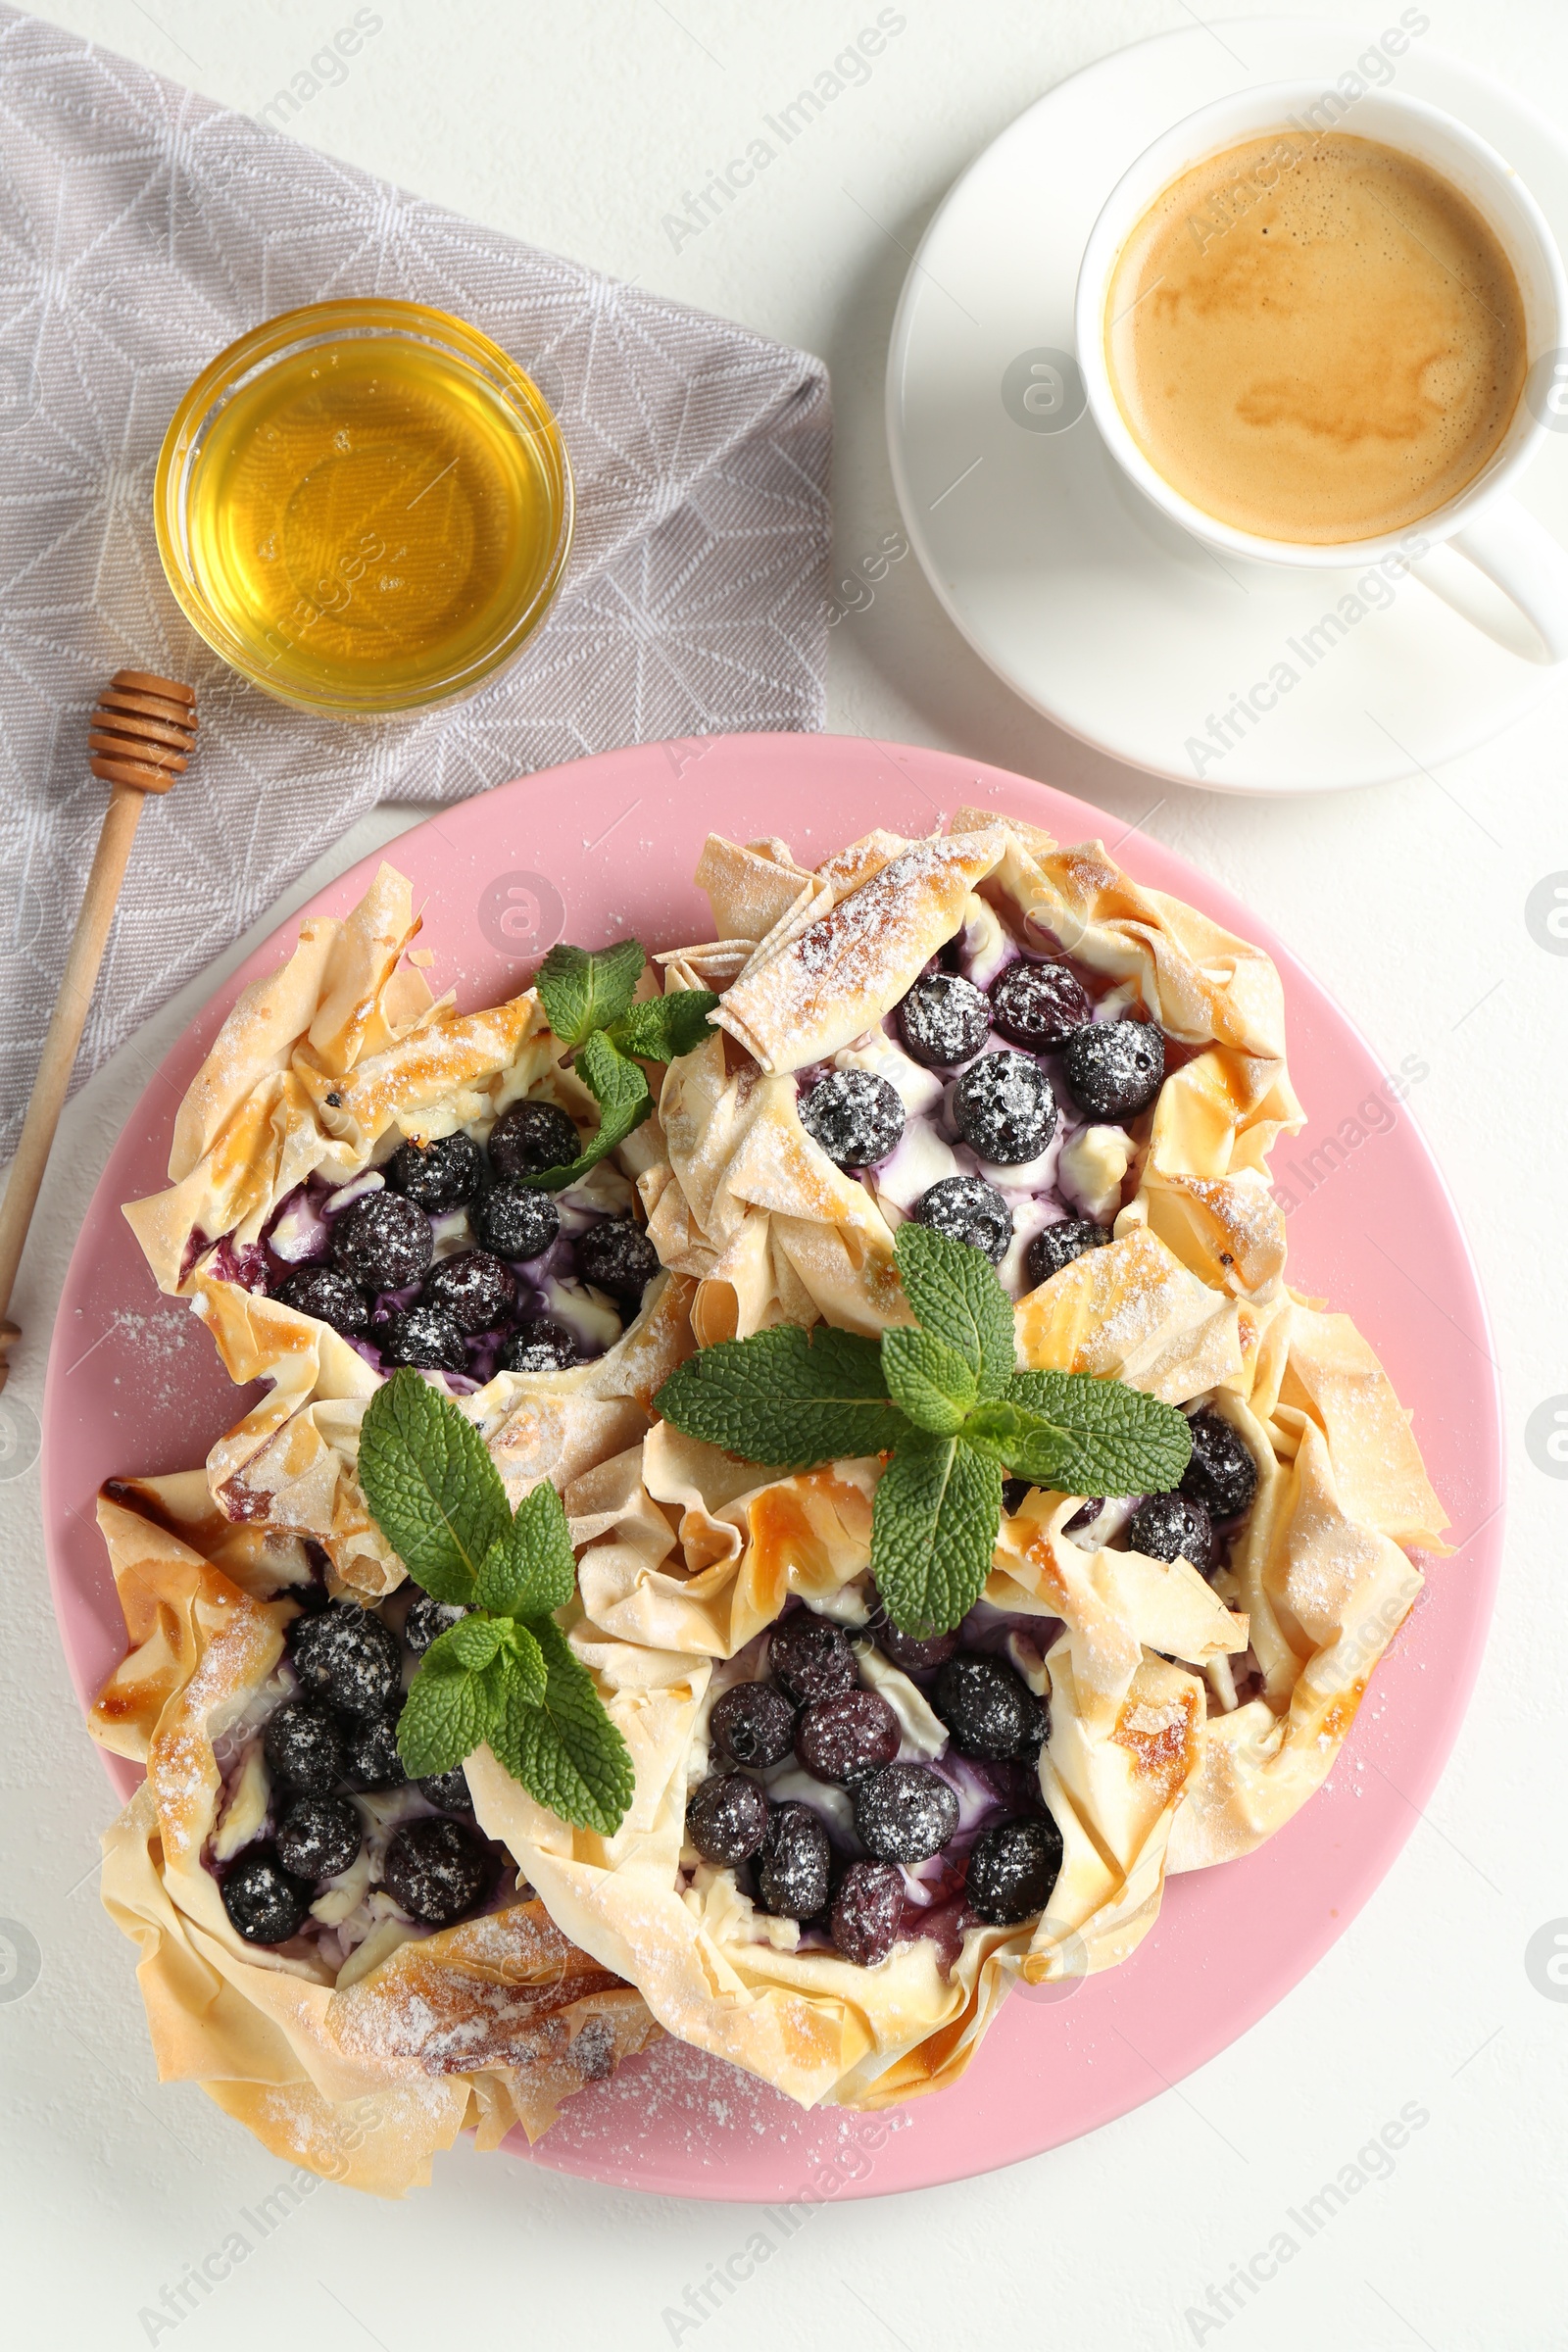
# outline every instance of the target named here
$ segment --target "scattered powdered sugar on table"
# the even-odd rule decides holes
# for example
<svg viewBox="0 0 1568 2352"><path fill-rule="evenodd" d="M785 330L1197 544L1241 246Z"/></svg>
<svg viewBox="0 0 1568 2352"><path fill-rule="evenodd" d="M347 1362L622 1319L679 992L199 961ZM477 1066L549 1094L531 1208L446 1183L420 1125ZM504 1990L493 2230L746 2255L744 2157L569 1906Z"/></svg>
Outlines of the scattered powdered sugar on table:
<svg viewBox="0 0 1568 2352"><path fill-rule="evenodd" d="M821 2162L827 2133L836 2145L850 2146L867 2119L857 2111L833 2109L803 2110L769 2084L702 2050L666 2036L649 2050L625 2062L611 2082L595 2084L566 2103L541 2151L545 2163L569 2149L590 2161L598 2178L635 2149L656 2149L667 2163L680 2162L706 2172L722 2171L731 2162L736 2140L797 2146L803 2167ZM876 2119L893 2131L908 2128L910 2118L882 2111Z"/></svg>

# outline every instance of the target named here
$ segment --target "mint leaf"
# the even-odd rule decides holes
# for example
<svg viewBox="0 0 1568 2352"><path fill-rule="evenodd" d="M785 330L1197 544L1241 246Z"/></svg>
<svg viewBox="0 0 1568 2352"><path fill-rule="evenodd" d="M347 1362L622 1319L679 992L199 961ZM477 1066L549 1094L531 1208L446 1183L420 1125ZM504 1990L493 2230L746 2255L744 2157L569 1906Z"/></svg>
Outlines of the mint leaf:
<svg viewBox="0 0 1568 2352"><path fill-rule="evenodd" d="M502 1623L505 1704L534 1707L543 1704L547 1688L547 1676L544 1656L537 1636L529 1628L509 1619Z"/></svg>
<svg viewBox="0 0 1568 2352"><path fill-rule="evenodd" d="M910 1219L900 1228L896 1243L897 1262L906 1298L922 1329L944 1340L960 1353L977 1380L977 1394L983 1398L1002 1394L1015 1362L1013 1309L995 1269L983 1251Z"/></svg>
<svg viewBox="0 0 1568 2352"><path fill-rule="evenodd" d="M891 1447L908 1431L908 1423L888 1397L877 1342L821 1325L808 1332L783 1324L741 1341L724 1342L699 1351L666 1380L654 1398L655 1409L677 1430L747 1460L786 1470L807 1469L838 1459L878 1453Z"/></svg>
<svg viewBox="0 0 1568 2352"><path fill-rule="evenodd" d="M965 1438L999 1456L1016 1475L1065 1494L1111 1496L1169 1492L1175 1488L1191 1455L1191 1433L1185 1417L1174 1407L1117 1381L1081 1373L1032 1371L1012 1376L1002 1398L980 1405L965 1423Z"/></svg>
<svg viewBox="0 0 1568 2352"><path fill-rule="evenodd" d="M976 1398L976 1376L961 1352L931 1332L892 1328L883 1334L881 1345L882 1367L889 1391L907 1418L920 1429L939 1435L956 1435Z"/></svg>
<svg viewBox="0 0 1568 2352"><path fill-rule="evenodd" d="M507 1535L488 1553L478 1575L475 1597L483 1607L518 1621L550 1614L571 1598L575 1588L575 1564L566 1517L558 1492L545 1479L521 1501Z"/></svg>
<svg viewBox="0 0 1568 2352"><path fill-rule="evenodd" d="M955 1629L979 1597L991 1568L1002 1506L1001 1463L957 1439L911 1431L903 1438L875 1492L870 1562L879 1597L899 1631L923 1639Z"/></svg>
<svg viewBox="0 0 1568 2352"><path fill-rule="evenodd" d="M591 954L572 946L557 946L546 956L535 983L552 1029L566 1047L580 1047L593 1031L606 1028L622 1017L629 1005L647 957L636 940L625 940L609 949Z"/></svg>
<svg viewBox="0 0 1568 2352"><path fill-rule="evenodd" d="M550 1619L541 1619L536 1628L547 1673L543 1703L529 1705L515 1683L510 1685L501 1719L491 1736L491 1744L500 1762L540 1803L566 1823L612 1836L623 1817L634 1791L635 1778L629 1751L605 1710L590 1674L570 1650L564 1638Z"/></svg>
<svg viewBox="0 0 1568 2352"><path fill-rule="evenodd" d="M490 1617L476 1614L466 1619L439 1638L449 1654L468 1673L478 1673L490 1664L502 1644L502 1627Z"/></svg>
<svg viewBox="0 0 1568 2352"><path fill-rule="evenodd" d="M488 1738L500 1718L505 1689L504 1667L494 1661L478 1673L468 1670L452 1644L457 1627L433 1642L412 1683L398 1722L397 1740L400 1758L411 1779L448 1771L462 1762Z"/></svg>
<svg viewBox="0 0 1568 2352"><path fill-rule="evenodd" d="M654 1104L645 1075L638 1063L622 1055L603 1033L597 1030L588 1036L573 1065L600 1104L600 1125L594 1137L573 1161L524 1176L521 1181L530 1188L559 1191L578 1181L651 1114Z"/></svg>
<svg viewBox="0 0 1568 2352"><path fill-rule="evenodd" d="M690 990L637 1004L606 1030L612 1042L622 1054L666 1063L696 1049L714 1034L708 1017L720 1001L711 991Z"/></svg>
<svg viewBox="0 0 1568 2352"><path fill-rule="evenodd" d="M465 1604L473 1600L478 1568L491 1544L506 1533L512 1519L503 1483L477 1429L416 1370L399 1368L370 1400L363 1420L359 1453L359 1481L372 1519L416 1583L438 1600Z"/></svg>

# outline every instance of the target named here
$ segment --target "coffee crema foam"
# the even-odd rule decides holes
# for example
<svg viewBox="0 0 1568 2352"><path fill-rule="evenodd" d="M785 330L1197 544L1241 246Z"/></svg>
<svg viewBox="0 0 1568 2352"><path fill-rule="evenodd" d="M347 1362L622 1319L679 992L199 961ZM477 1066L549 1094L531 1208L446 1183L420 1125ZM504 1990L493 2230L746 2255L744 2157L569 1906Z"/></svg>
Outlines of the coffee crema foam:
<svg viewBox="0 0 1568 2352"><path fill-rule="evenodd" d="M1525 307L1511 265L1492 228L1461 191L1417 159L1369 138L1281 130L1246 141L1188 171L1159 196L1126 240L1112 275L1106 306L1105 356L1119 407L1142 452L1170 487L1214 518L1259 537L1308 544L1350 543L1401 530L1448 503L1489 464L1504 438L1524 390L1528 364Z"/></svg>

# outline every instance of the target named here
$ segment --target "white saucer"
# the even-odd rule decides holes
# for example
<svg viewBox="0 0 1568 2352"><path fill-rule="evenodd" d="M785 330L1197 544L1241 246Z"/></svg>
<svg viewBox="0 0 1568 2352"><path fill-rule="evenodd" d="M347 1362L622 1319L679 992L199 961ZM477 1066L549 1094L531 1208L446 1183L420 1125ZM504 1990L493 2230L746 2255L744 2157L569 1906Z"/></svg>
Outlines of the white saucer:
<svg viewBox="0 0 1568 2352"><path fill-rule="evenodd" d="M1062 427L1055 398L1074 403L1072 302L1081 252L1105 194L1138 153L1179 118L1229 92L1271 80L1309 76L1332 88L1378 35L1297 18L1244 20L1171 33L1118 53L1064 82L1016 121L958 180L930 224L906 281L890 347L887 403L892 468L908 536L945 609L976 651L1020 696L1075 736L1155 774L1229 792L1293 793L1380 783L1451 758L1490 738L1559 688L1567 672L1529 658L1530 632L1459 557L1438 549L1381 609L1320 626L1355 588L1356 576L1222 562L1168 522L1121 476L1086 414ZM1460 116L1514 164L1568 252L1568 143L1517 95L1430 47L1431 31L1412 38L1389 84ZM1522 485L1523 502L1568 545L1568 430L1549 437ZM1282 665L1295 675L1256 696L1262 714L1209 728ZM1441 601L1436 586L1489 614L1504 644Z"/></svg>

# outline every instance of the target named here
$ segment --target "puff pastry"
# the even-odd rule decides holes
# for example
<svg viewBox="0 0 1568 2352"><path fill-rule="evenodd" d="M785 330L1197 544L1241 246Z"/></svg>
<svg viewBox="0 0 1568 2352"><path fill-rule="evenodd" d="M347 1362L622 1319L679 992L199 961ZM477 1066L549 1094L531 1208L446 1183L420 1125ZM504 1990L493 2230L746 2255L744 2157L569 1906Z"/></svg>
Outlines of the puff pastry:
<svg viewBox="0 0 1568 2352"><path fill-rule="evenodd" d="M667 1070L657 1116L567 1211L624 1220L633 1185L662 1271L638 1313L598 1356L553 1370L448 1381L482 1429L514 1498L538 1477L564 1493L579 1575L570 1639L625 1739L636 1768L635 1800L611 1838L574 1831L538 1805L482 1747L466 1773L478 1825L517 1863L540 1901L512 1904L390 1954L385 2009L401 1970L479 1966L466 1937L553 1941L566 1984L615 2022L615 2056L661 2028L747 2068L802 2102L882 2106L954 2082L1019 1980L1090 1974L1122 1961L1156 1920L1166 1875L1245 1855L1298 1810L1337 1757L1369 1677L1422 1588L1411 1550L1441 1552L1445 1516L1386 1375L1365 1341L1287 1286L1284 1219L1268 1189L1267 1152L1302 1122L1287 1065L1280 982L1268 956L1169 896L1142 889L1095 843L1063 850L1026 823L961 809L946 834L914 842L877 831L809 871L779 842L708 841L698 868L715 935L659 957L665 988L711 987L721 998L708 1043ZM123 1855L109 1891L150 1958L145 1981L181 1983L187 1945L279 2035L225 2087L214 2090L253 2123L285 2083L298 2125L268 2124L291 2154L352 2094L412 2099L408 2178L466 2118L494 2138L516 2117L532 2131L569 2083L570 2029L547 2018L557 2073L531 2074L511 2055L431 2087L429 2048L388 2054L386 2018L358 1987L259 1959L228 1931L214 1879L197 1865L155 1858L166 1715L172 1740L216 1657L240 1706L273 1673L292 1588L312 1575L310 1544L329 1562L329 1586L380 1602L403 1575L369 1519L353 1471L375 1351L272 1295L257 1276L286 1204L351 1190L410 1140L482 1145L513 1104L540 1100L581 1120L584 1106L531 993L486 1015L434 1004L405 956L414 923L406 883L384 870L345 926L307 926L294 960L238 1006L180 1112L170 1191L127 1211L164 1285L206 1319L237 1380L267 1377L272 1393L214 1449L205 1475L104 1503L135 1651L95 1711L102 1738L124 1707L129 1746L148 1755L145 1790L117 1832ZM784 1479L720 1455L654 1418L660 1383L695 1346L746 1336L782 1321L874 1334L907 1320L893 1240L956 1185L964 1236L989 1251L1013 1298L1019 1367L1087 1372L1138 1387L1190 1414L1195 1459L1180 1494L1107 1503L1010 1488L984 1597L958 1635L955 1661L904 1644L882 1618L868 1570L872 1504L882 1464L848 1460ZM811 1711L782 1663L803 1627L843 1671L874 1766L823 1779L784 1749L756 1757L729 1744L735 1708ZM726 1765L763 1790L776 1815L808 1815L802 1851L818 1855L822 1902L771 1893L785 1863L768 1843L730 1863L694 1842L693 1804ZM878 1845L864 1794L883 1773L911 1772L942 1838L909 1860ZM881 1941L853 1958L838 1907L853 1871L878 1857ZM210 1740L196 1800L202 1838L219 1833L222 1784ZM1019 1745L987 1748L981 1688L1025 1725ZM981 1892L1021 1821L1023 1876L998 1897ZM209 2051L171 2068L225 2083Z"/></svg>
<svg viewBox="0 0 1568 2352"><path fill-rule="evenodd" d="M1081 1121L1005 1195L1015 1231L1001 1267L1013 1292L1018 1365L1117 1377L1190 1412L1205 1446L1219 1531L1199 1505L1192 1558L1139 1549L1139 1510L1038 1492L1011 1494L983 1600L960 1633L961 1652L1004 1662L1050 1705L1029 1799L1056 1825L1061 1856L1042 1909L1000 1925L944 1898L977 1827L1019 1800L1016 1782L980 1793L932 1671L899 1668L868 1580L873 1459L773 1480L657 1424L639 1446L587 1470L567 1490L583 1616L571 1637L638 1761L637 1800L613 1840L586 1838L540 1810L481 1753L473 1768L483 1805L572 1937L641 1988L665 2029L747 2067L801 2100L881 2105L956 2079L1009 1984L1095 1972L1124 1959L1155 1921L1166 1874L1244 1854L1291 1816L1330 1771L1372 1670L1421 1589L1407 1546L1441 1552L1445 1518L1386 1375L1347 1318L1322 1313L1286 1287L1284 1222L1267 1190L1267 1147L1301 1118L1286 1068L1281 990L1268 958L1173 900L1138 889L1097 846L1063 852L1028 828L961 811L950 837L915 845L878 834L806 874L781 843L708 843L700 866L717 937L665 957L667 985L718 988L720 1037L668 1074L660 1106L668 1158L639 1180L660 1254L699 1284L692 1321L704 1345L792 1319L874 1332L906 1319L891 1251L897 1225L952 1162L1006 1189L1009 1170L957 1156L952 1080L913 1059L898 1008L940 965L989 989L1016 959L1066 966L1101 1020L1156 1022L1166 1044L1163 1084L1111 1150ZM948 1777L961 1800L953 1842L907 1880L892 1948L867 1967L835 1950L825 1917L781 1917L754 1860L725 1867L692 1845L690 1800L711 1783L713 1705L739 1683L768 1681L770 1645L808 1611L848 1632L861 1687L895 1705L897 1758ZM831 1070L885 1076L906 1112L890 1152L866 1168L814 1135L802 1103ZM843 1870L866 1851L855 1790L822 1786L787 1754L755 1768L774 1806L815 1806ZM1093 1208L1094 1241L1037 1282L1017 1242L1028 1185L1050 1194L1048 1223ZM919 1117L923 1158L911 1187L898 1168Z"/></svg>
<svg viewBox="0 0 1568 2352"><path fill-rule="evenodd" d="M561 1484L631 1443L649 1426L652 1394L689 1349L690 1281L659 1273L641 1294L609 1295L581 1275L582 1238L630 1225L634 1201L628 1171L662 1155L657 1137L637 1136L563 1194L527 1196L549 1240L519 1250L510 1270L483 1220L500 1124L516 1121L519 1105L555 1121L569 1155L596 1109L552 1032L533 989L494 1008L462 1015L424 981L410 881L384 864L364 899L345 919L308 918L291 958L241 995L185 1095L175 1124L168 1190L124 1208L162 1289L189 1299L236 1383L267 1381L270 1392L215 1448L208 1465L214 1497L229 1518L261 1518L322 1545L335 1586L372 1598L395 1588L403 1569L369 1522L355 1477L359 1420L382 1377L387 1334L404 1323L419 1274L401 1284L396 1231L391 1255L355 1288L334 1266L344 1221L385 1209L413 1229L424 1281L414 1310L465 1266L500 1288L499 1325L474 1337L474 1319L435 1328L436 1351L391 1355L434 1368L488 1439L517 1497L545 1476ZM323 1276L349 1298L354 1326L304 1306L298 1279ZM560 1344L546 1368L508 1368L507 1332ZM466 1154L451 1182L435 1163L456 1149ZM419 1192L399 1174L412 1149Z"/></svg>
<svg viewBox="0 0 1568 2352"><path fill-rule="evenodd" d="M1028 1246L1049 1222L1082 1217L1116 1230L1147 1223L1203 1282L1230 1296L1264 1301L1280 1289L1285 1256L1285 1218L1267 1189L1266 1151L1302 1118L1286 1070L1282 991L1269 958L1181 903L1134 884L1097 843L1065 851L1026 824L963 808L947 835L916 843L877 833L808 874L778 840L743 846L710 837L696 872L710 898L718 940L663 955L668 984L720 988L719 1037L668 1072L660 1104L667 1160L639 1179L662 1261L699 1281L693 1325L704 1346L786 1320L878 1332L904 1313L891 1258L895 1228L939 1182L977 1174L1003 1195L1010 1216L1003 1275L1016 1296L1029 1287ZM912 1058L892 1015L941 955L956 971L985 990L1014 961L1054 959L1087 994L1086 1019L1152 1023L1165 1042L1167 1073L1154 1105L1121 1122L1081 1109L1055 1077L1059 1118L1045 1150L1022 1166L990 1164L954 1131L951 1073ZM888 1084L904 1108L904 1132L893 1154L866 1170L836 1164L803 1122L800 1075L860 1070Z"/></svg>
<svg viewBox="0 0 1568 2352"><path fill-rule="evenodd" d="M279 1948L257 1948L234 1931L214 1867L258 1849L279 1805L258 1744L270 1707L290 1686L284 1632L312 1576L304 1545L284 1532L228 1522L213 1505L197 1472L106 1489L98 1510L132 1647L94 1704L89 1729L106 1748L144 1764L147 1778L104 1840L103 1898L112 1917L140 1949L138 1977L162 2079L194 2080L278 2156L353 2185L392 2196L428 2178L432 2154L468 2127L491 2149L517 2124L534 2139L583 2082L604 2079L658 2032L639 1995L567 1940L512 1867L488 1905L433 1933L372 1883L373 1859L393 1820L442 1819L419 1791L407 1787L354 1799L366 1823L366 1855L313 1906L327 1915Z"/></svg>

